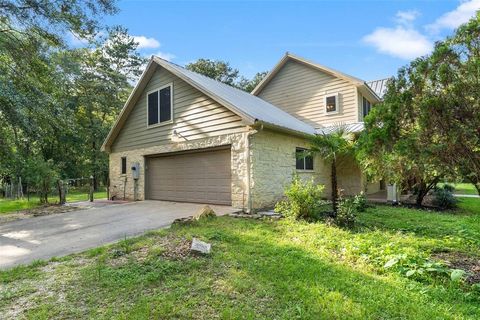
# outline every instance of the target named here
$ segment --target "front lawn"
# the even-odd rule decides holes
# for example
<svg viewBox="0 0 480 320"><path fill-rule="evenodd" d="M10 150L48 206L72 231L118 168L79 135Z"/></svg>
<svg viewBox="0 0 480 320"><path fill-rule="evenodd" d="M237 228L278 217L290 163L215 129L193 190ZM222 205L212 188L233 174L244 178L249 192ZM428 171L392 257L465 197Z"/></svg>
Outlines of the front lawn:
<svg viewBox="0 0 480 320"><path fill-rule="evenodd" d="M213 319L459 319L480 319L480 294L470 282L451 282L449 275L428 272L407 277L404 268L414 269L437 256L453 254L475 259L480 258L480 216L478 199L466 199L458 213L438 213L411 209L377 206L362 214L358 228L352 232L322 223L238 219L226 217L184 225L177 225L168 230L155 231L138 238L124 240L114 245L99 248L77 255L0 272L0 314L6 317L40 319L54 318L145 319ZM188 255L189 240L198 237L213 244L213 255L205 257ZM399 261L388 268L386 266L393 258ZM476 213L469 209L475 207Z"/></svg>
<svg viewBox="0 0 480 320"><path fill-rule="evenodd" d="M474 185L470 183L448 183L455 187L454 193L456 194L473 195L478 195L478 193ZM439 184L442 185L444 184Z"/></svg>
<svg viewBox="0 0 480 320"><path fill-rule="evenodd" d="M29 209L37 207L41 205L38 196L31 196L29 202L26 198L24 199L15 200L7 199L0 199L0 214L9 213L17 211ZM88 200L88 194L84 192L72 192L67 195L66 200L68 202L84 201ZM99 191L94 193L94 199L105 199L107 196L106 191ZM49 203L58 203L58 196L49 196Z"/></svg>

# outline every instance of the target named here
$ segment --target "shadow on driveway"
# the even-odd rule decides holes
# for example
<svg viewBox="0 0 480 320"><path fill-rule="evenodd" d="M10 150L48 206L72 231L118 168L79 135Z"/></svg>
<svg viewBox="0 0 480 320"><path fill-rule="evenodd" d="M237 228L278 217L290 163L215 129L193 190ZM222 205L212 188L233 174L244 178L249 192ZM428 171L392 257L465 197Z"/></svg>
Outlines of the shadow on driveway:
<svg viewBox="0 0 480 320"><path fill-rule="evenodd" d="M0 225L0 268L4 269L10 267L31 262L40 259L47 259L57 256L62 256L82 251L129 237L141 234L146 231L169 226L175 219L190 216L203 206L203 204L181 203L162 201L143 201L137 202L99 204L90 209L75 211L23 220L18 220ZM232 207L211 205L214 210L220 215L238 211Z"/></svg>

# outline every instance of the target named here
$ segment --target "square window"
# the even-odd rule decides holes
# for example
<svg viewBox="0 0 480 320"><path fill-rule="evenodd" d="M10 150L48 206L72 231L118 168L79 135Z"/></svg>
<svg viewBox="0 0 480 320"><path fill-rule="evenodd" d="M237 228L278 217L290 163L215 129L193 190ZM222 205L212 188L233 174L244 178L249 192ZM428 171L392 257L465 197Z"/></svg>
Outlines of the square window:
<svg viewBox="0 0 480 320"><path fill-rule="evenodd" d="M326 113L337 113L338 111L338 95L331 95L325 97L325 109Z"/></svg>
<svg viewBox="0 0 480 320"><path fill-rule="evenodd" d="M127 159L126 157L122 157L121 160L121 174L126 174L127 170Z"/></svg>
<svg viewBox="0 0 480 320"><path fill-rule="evenodd" d="M302 148L296 148L296 169L299 170L313 170L313 157L312 155L308 155L307 152L309 150Z"/></svg>
<svg viewBox="0 0 480 320"><path fill-rule="evenodd" d="M147 122L149 126L161 123L168 122L172 121L172 85L170 84L147 94L147 114L148 120Z"/></svg>

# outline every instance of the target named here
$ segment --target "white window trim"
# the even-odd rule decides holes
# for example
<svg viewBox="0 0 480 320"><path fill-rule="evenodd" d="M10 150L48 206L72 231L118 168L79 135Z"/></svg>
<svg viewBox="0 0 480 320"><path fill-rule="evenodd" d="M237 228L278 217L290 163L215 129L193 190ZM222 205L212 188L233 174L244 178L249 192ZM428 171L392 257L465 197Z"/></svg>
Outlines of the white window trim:
<svg viewBox="0 0 480 320"><path fill-rule="evenodd" d="M159 87L146 93L146 113L147 115L146 120L147 128L153 128L173 123L174 119L173 108L173 82ZM170 86L170 105L171 119L167 121L161 122L160 121L160 93L158 93L158 123L150 125L149 124L149 117L148 98L149 94L159 91Z"/></svg>
<svg viewBox="0 0 480 320"><path fill-rule="evenodd" d="M339 93L334 93L336 94L326 94L324 98L324 110L326 115L331 115L338 114L339 112ZM333 111L327 112L327 98L332 97L334 96L335 98L335 111Z"/></svg>
<svg viewBox="0 0 480 320"><path fill-rule="evenodd" d="M315 167L314 158L312 154L312 163L313 169L305 169L306 165L305 161L306 157L303 158L303 165L304 169L296 169L297 172L303 172L308 173L313 172L315 171ZM310 150L302 147L296 147L295 150L295 156L296 158L297 149L302 149L304 151L308 151ZM296 163L295 166L296 168Z"/></svg>

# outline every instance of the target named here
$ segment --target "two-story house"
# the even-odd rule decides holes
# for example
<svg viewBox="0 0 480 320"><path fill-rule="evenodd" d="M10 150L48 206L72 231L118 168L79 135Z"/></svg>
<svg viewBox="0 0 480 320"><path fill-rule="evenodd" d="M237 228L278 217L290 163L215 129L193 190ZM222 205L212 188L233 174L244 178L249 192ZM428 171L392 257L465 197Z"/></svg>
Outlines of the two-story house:
<svg viewBox="0 0 480 320"><path fill-rule="evenodd" d="M309 148L309 136L328 131L340 123L345 124L350 131L359 133L363 128L363 118L374 104L379 101L385 84L381 81L369 83L287 53L251 94L219 82L153 56L106 139L102 148L109 153L110 177L110 196L139 200L149 199L231 205L246 211L273 206L283 195L284 189L294 174L313 179L326 186L326 196L330 193L330 168L319 156L299 158L298 154ZM342 159L338 170L339 187L347 194L354 194L366 189L370 192L379 191L379 183L369 184L353 159Z"/></svg>

